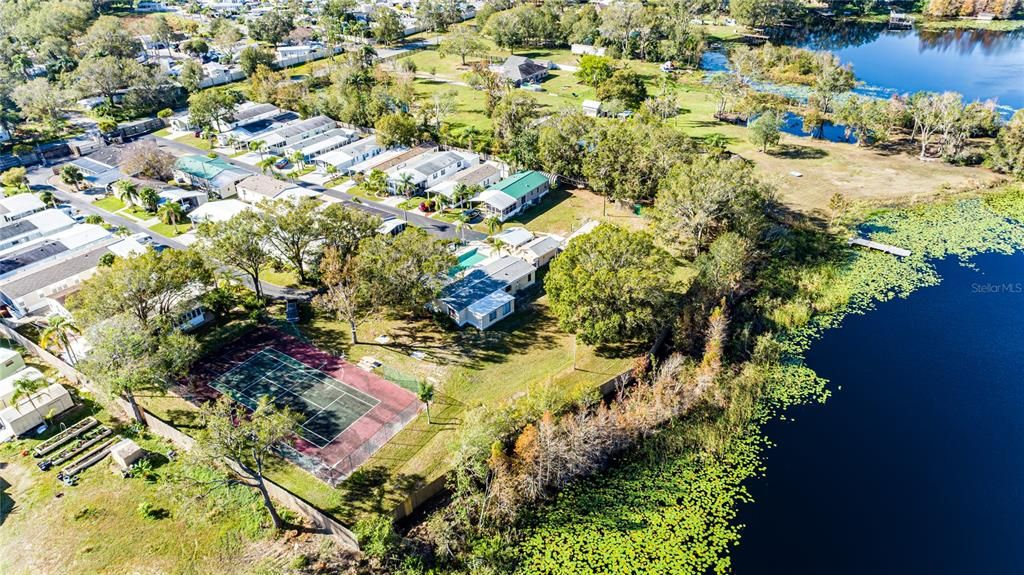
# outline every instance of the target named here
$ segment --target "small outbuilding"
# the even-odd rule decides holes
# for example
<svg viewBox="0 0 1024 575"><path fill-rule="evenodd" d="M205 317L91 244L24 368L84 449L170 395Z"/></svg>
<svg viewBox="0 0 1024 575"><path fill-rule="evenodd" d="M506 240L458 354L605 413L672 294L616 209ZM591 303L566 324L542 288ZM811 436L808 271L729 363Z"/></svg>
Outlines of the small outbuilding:
<svg viewBox="0 0 1024 575"><path fill-rule="evenodd" d="M114 462L122 471L126 470L147 454L138 444L131 439L125 438L113 445L110 450L111 458Z"/></svg>
<svg viewBox="0 0 1024 575"><path fill-rule="evenodd" d="M0 441L11 436L16 437L22 435L39 426L47 416L59 416L73 407L74 402L69 392L60 383L55 383L18 402L17 405L0 410Z"/></svg>

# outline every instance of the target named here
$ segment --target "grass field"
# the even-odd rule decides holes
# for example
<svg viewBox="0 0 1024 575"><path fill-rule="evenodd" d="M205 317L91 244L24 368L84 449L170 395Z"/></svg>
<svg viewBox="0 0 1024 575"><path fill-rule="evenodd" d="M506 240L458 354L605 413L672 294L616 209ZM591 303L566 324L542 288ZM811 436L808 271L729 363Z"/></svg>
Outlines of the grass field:
<svg viewBox="0 0 1024 575"><path fill-rule="evenodd" d="M497 406L529 394L543 394L555 398L593 392L598 385L629 368L638 350L631 346L597 349L580 344L577 348L571 335L562 333L543 296L529 309L523 309L485 333L440 327L431 320L379 319L358 327L360 344L350 345L347 325L303 309L303 321L297 328L280 322L279 327L353 363L369 355L384 363L378 374L408 388L422 378L437 384L436 400L431 408L431 424L423 413L364 464L361 470L335 490L298 467L283 462L267 473L272 479L349 524L365 513L391 509L420 484L442 475L448 468L447 447L466 409L481 405ZM139 397L140 403L159 417L170 421L188 434L201 428L197 406L173 394ZM204 349L212 353L254 325L249 319L211 327L199 334ZM283 318L283 306L276 306L270 314L279 320ZM390 339L385 345L374 340L384 334ZM412 352L423 353L422 359L413 358Z"/></svg>
<svg viewBox="0 0 1024 575"><path fill-rule="evenodd" d="M261 272L260 276L260 280L281 287L299 287L298 279L295 273L289 270L276 271L272 269L268 269Z"/></svg>
<svg viewBox="0 0 1024 575"><path fill-rule="evenodd" d="M760 173L777 187L784 203L803 212L821 215L826 211L829 198L838 191L853 200L882 203L914 201L949 190L975 186L996 180L997 176L989 170L975 167L958 167L942 162L922 162L909 150L874 149L783 134L780 146L767 154L759 151L751 144L745 127L718 122L714 117L718 100L699 83L699 75L691 74L678 83L675 93L684 112L670 120L670 124L695 137L705 137L711 134L721 134L727 138L730 150L753 162Z"/></svg>
<svg viewBox="0 0 1024 575"><path fill-rule="evenodd" d="M264 539L270 532L262 527L269 522L255 492L237 487L208 496L196 488L170 480L185 469L182 461L170 462L160 454L155 459L153 480L137 478L125 479L111 471L109 458L80 474L78 486L68 487L56 480L56 470L39 471L33 458L20 455L22 450L30 449L41 440L31 438L0 446L0 475L7 486L1 498L8 515L0 514L0 572L12 575L47 573L81 574L106 573L251 573L252 562L242 557L269 543ZM145 450L164 455L172 447L149 436L134 438ZM105 411L97 410L96 417L118 429L122 429ZM87 406L62 422L68 424L91 413ZM138 512L139 504L148 504L155 512L151 518Z"/></svg>
<svg viewBox="0 0 1024 575"><path fill-rule="evenodd" d="M158 223L149 228L154 232L163 236L172 238L177 236L190 230L192 225L188 224L179 224L175 226L163 223Z"/></svg>
<svg viewBox="0 0 1024 575"><path fill-rule="evenodd" d="M124 208L126 204L115 196L108 196L108 197L98 200L92 204L92 205L109 212L116 212Z"/></svg>
<svg viewBox="0 0 1024 575"><path fill-rule="evenodd" d="M155 217L155 214L137 206L132 206L119 212L120 215L141 221L149 220Z"/></svg>
<svg viewBox="0 0 1024 575"><path fill-rule="evenodd" d="M565 236L576 230L588 220L599 220L634 229L643 229L647 223L644 218L633 213L632 206L609 202L605 203L604 198L587 190L557 188L550 191L541 203L506 221L505 228L517 226L522 226L534 232L551 233Z"/></svg>

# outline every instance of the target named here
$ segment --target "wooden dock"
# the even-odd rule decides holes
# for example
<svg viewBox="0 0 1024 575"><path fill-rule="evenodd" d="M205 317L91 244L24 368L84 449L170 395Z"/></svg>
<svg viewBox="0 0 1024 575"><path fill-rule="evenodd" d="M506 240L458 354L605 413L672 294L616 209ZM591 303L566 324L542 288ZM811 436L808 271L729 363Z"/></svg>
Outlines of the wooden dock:
<svg viewBox="0 0 1024 575"><path fill-rule="evenodd" d="M914 24L913 16L903 13L898 13L894 11L890 12L889 25L889 29L912 29Z"/></svg>
<svg viewBox="0 0 1024 575"><path fill-rule="evenodd" d="M863 238L852 238L848 240L848 245L855 245L865 247L900 257L906 257L910 256L912 252L910 250L876 242Z"/></svg>

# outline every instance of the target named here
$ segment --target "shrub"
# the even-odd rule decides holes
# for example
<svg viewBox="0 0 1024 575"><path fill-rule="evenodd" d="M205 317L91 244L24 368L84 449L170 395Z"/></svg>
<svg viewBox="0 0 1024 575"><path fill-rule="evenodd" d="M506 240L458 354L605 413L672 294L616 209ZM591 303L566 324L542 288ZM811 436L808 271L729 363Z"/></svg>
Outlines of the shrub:
<svg viewBox="0 0 1024 575"><path fill-rule="evenodd" d="M383 560L393 555L399 543L399 538L393 528L392 520L384 515L376 515L372 517L360 519L353 528L356 535L361 549L369 557Z"/></svg>
<svg viewBox="0 0 1024 575"><path fill-rule="evenodd" d="M145 501L140 503L137 507L137 512L142 518L147 519L156 519L156 511L152 504Z"/></svg>

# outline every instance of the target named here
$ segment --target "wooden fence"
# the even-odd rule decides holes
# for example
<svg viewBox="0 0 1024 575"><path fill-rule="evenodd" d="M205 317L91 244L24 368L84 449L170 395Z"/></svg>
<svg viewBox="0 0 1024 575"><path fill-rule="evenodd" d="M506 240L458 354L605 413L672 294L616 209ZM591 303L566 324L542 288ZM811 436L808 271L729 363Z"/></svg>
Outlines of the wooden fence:
<svg viewBox="0 0 1024 575"><path fill-rule="evenodd" d="M359 549L355 535L331 515L321 510L311 503L269 479L264 479L268 490L273 499L307 520L323 532L329 534L344 547L354 550ZM4 319L0 327L5 336L13 340L54 368L75 385L93 394L99 394L99 390L82 374L73 367L14 330ZM195 443L194 439L139 405L149 431L186 451L194 447ZM130 417L132 410L130 404L120 397L114 397L114 404L122 416Z"/></svg>

